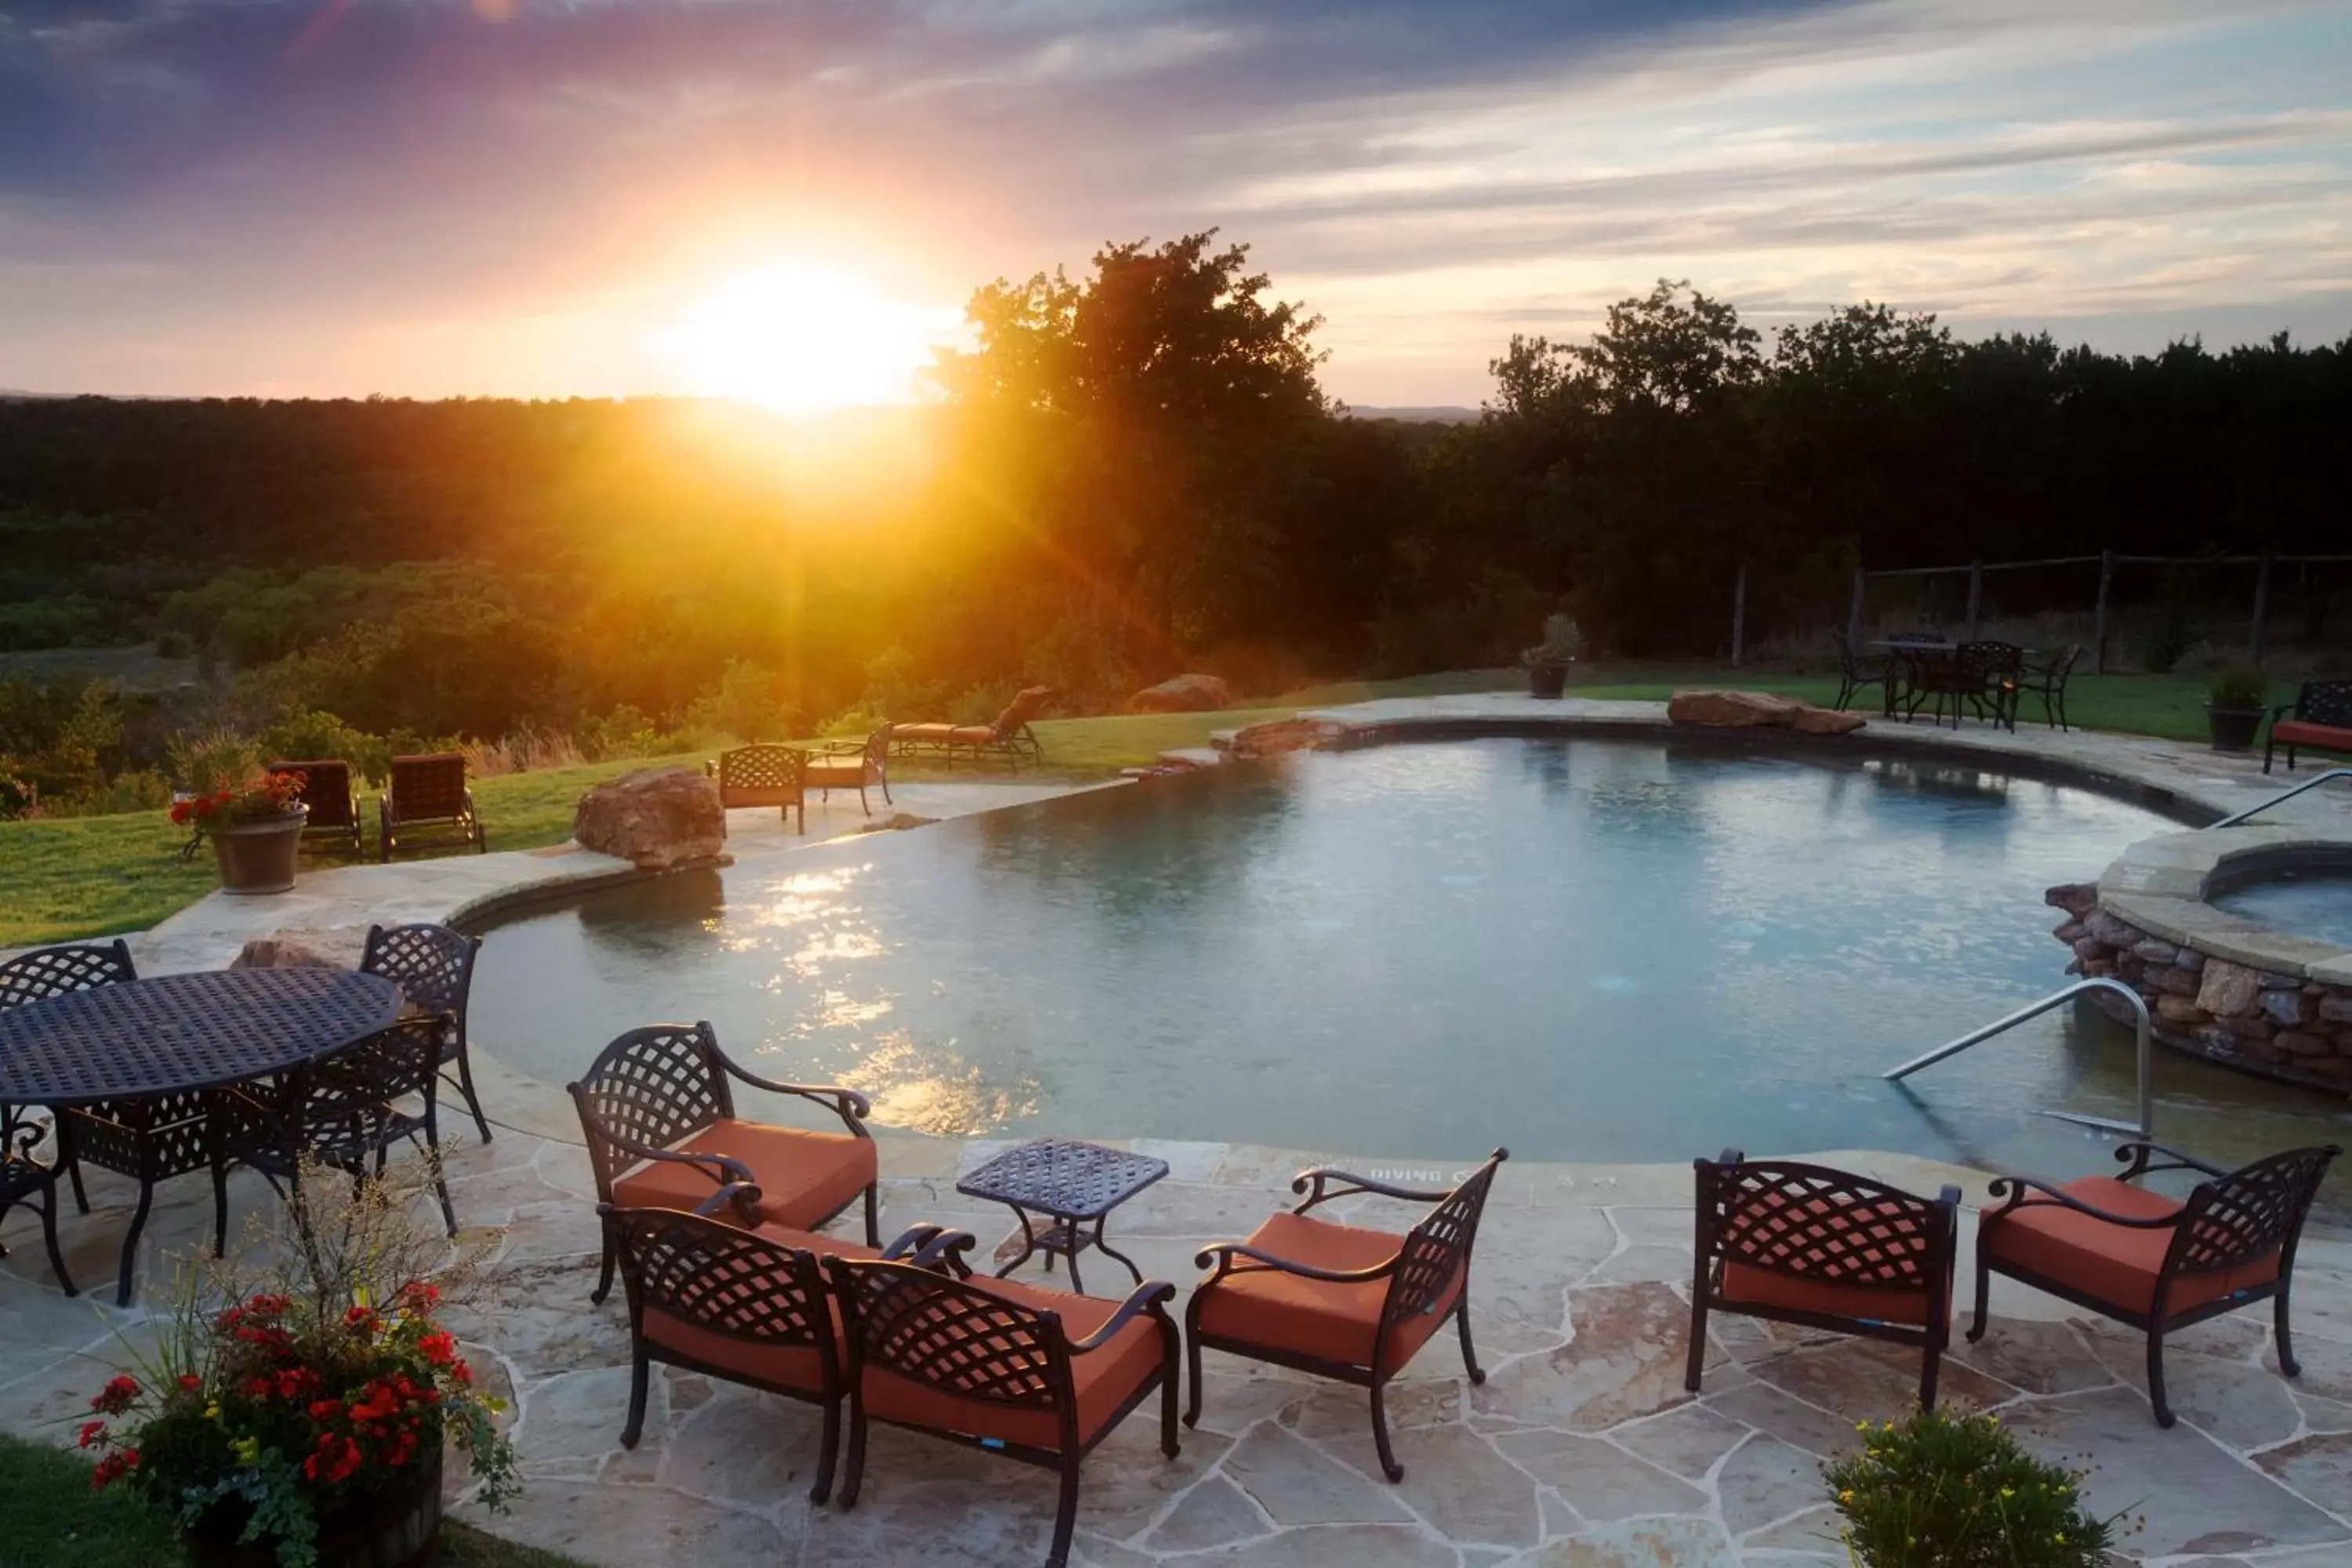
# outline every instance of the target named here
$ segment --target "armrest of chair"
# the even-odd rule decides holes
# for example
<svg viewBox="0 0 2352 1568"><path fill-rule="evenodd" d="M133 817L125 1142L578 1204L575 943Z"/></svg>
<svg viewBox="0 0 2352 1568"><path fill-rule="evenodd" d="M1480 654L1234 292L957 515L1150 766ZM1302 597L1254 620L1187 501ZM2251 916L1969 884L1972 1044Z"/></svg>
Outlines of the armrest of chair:
<svg viewBox="0 0 2352 1568"><path fill-rule="evenodd" d="M614 1131L575 1100L584 1121L593 1121L593 1134L614 1148L638 1159L690 1165L722 1187L733 1183L751 1186L757 1181L754 1173L742 1162L723 1154L666 1150L640 1143Z"/></svg>
<svg viewBox="0 0 2352 1568"><path fill-rule="evenodd" d="M2229 1171L2177 1150L2147 1141L2134 1141L2119 1145L2115 1152L2115 1158L2128 1166L2121 1179L2129 1181L2154 1171L2189 1169L2218 1178L2231 1174ZM2161 1161L2153 1161L2152 1156L2164 1156Z"/></svg>
<svg viewBox="0 0 2352 1568"><path fill-rule="evenodd" d="M1310 1194L1293 1212L1301 1214L1324 1202L1362 1192L1405 1201L1440 1203L1452 1194L1452 1189L1427 1191L1410 1189L1329 1167L1315 1167L1300 1172L1290 1184L1293 1194ZM1344 1186L1327 1191L1327 1183L1343 1183Z"/></svg>
<svg viewBox="0 0 2352 1568"><path fill-rule="evenodd" d="M948 1228L936 1222L925 1221L915 1224L901 1233L883 1249L881 1256L887 1260L898 1260L917 1252L939 1237Z"/></svg>
<svg viewBox="0 0 2352 1568"><path fill-rule="evenodd" d="M730 1181L692 1210L699 1217L715 1218L722 1209L732 1208L741 1223L748 1226L757 1225L760 1218L759 1205L762 1195L760 1188L749 1180Z"/></svg>
<svg viewBox="0 0 2352 1568"><path fill-rule="evenodd" d="M1176 1288L1169 1282L1148 1280L1138 1286L1121 1304L1111 1318L1092 1333L1081 1339L1069 1339L1067 1348L1072 1354L1083 1354L1095 1350L1108 1342L1135 1318L1144 1315L1165 1318L1160 1307L1174 1297Z"/></svg>
<svg viewBox="0 0 2352 1568"><path fill-rule="evenodd" d="M962 1255L976 1245L976 1238L969 1232L941 1227L908 1260L919 1268L944 1272L967 1280L974 1275Z"/></svg>
<svg viewBox="0 0 2352 1568"><path fill-rule="evenodd" d="M1332 1270L1295 1261L1243 1243L1214 1243L1202 1249L1195 1257L1195 1267L1215 1269L1201 1285L1213 1284L1232 1270L1234 1260L1243 1259L1264 1268L1329 1283L1364 1283L1386 1278L1396 1268L1397 1259L1393 1257L1378 1265L1357 1270Z"/></svg>
<svg viewBox="0 0 2352 1568"><path fill-rule="evenodd" d="M1996 1177L1989 1185L1990 1196L2007 1199L2000 1208L1984 1212L1979 1223L1994 1221L2025 1206L2060 1206L2121 1227L2153 1230L2175 1228L2179 1222L2178 1215L2154 1218L2134 1218L2104 1210L2077 1199L2050 1184L2022 1176Z"/></svg>
<svg viewBox="0 0 2352 1568"><path fill-rule="evenodd" d="M840 1086L797 1085L764 1079L745 1069L722 1051L718 1053L722 1065L730 1074L743 1082L765 1091L805 1099L826 1107L839 1116L851 1133L859 1137L870 1137L863 1121L872 1113L869 1100L858 1091Z"/></svg>

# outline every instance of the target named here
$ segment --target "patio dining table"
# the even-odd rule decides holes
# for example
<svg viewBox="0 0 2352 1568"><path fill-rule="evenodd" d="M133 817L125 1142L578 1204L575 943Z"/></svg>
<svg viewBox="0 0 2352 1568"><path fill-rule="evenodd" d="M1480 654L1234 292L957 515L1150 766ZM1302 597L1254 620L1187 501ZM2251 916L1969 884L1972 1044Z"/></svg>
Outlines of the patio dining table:
<svg viewBox="0 0 2352 1568"><path fill-rule="evenodd" d="M1934 690L1939 681L1949 681L1963 650L1971 645L1955 639L1922 639L1895 637L1874 639L1871 646L1887 655L1891 665L1884 688L1884 716L1893 718L1903 702L1904 689ZM1916 702L1902 713L1906 723L1916 714ZM2032 649L2020 649L2021 659L2032 658Z"/></svg>
<svg viewBox="0 0 2352 1568"><path fill-rule="evenodd" d="M291 1071L352 1046L397 1021L403 994L391 982L373 975L321 967L195 972L102 985L0 1011L0 1104L39 1105L61 1111L75 1107L155 1102ZM139 1237L152 1205L152 1177L142 1181L140 1200L123 1245L118 1304L129 1304Z"/></svg>

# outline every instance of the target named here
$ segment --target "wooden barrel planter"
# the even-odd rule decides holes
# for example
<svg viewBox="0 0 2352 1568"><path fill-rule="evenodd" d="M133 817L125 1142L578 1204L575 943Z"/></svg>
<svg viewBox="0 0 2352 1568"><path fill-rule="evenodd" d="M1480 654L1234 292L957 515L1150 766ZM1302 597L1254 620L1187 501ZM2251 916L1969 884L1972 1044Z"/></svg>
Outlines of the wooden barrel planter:
<svg viewBox="0 0 2352 1568"><path fill-rule="evenodd" d="M209 829L224 891L238 895L263 895L279 893L292 889L300 844L309 809L299 806L280 816L228 822Z"/></svg>
<svg viewBox="0 0 2352 1568"><path fill-rule="evenodd" d="M441 1454L436 1448L417 1467L410 1482L398 1495L365 1509L322 1521L317 1545L318 1568L424 1568L436 1556L443 1513ZM192 1568L278 1568L277 1541L246 1543L225 1542L197 1531L184 1537Z"/></svg>

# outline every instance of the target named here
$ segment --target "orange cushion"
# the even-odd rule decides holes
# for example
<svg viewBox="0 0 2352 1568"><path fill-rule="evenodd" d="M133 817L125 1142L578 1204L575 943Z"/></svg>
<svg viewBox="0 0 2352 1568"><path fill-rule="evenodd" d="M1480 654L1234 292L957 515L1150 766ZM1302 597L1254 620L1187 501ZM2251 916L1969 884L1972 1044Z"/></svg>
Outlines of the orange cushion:
<svg viewBox="0 0 2352 1568"><path fill-rule="evenodd" d="M868 1414L881 1419L1051 1450L1061 1447L1059 1415L1055 1411L1010 1406L984 1399L961 1397L870 1364L864 1373L862 1394ZM1158 1320L1140 1314L1103 1346L1070 1357L1080 1445L1091 1442L1135 1392L1161 1369L1166 1357ZM1066 1337L1082 1340L1108 1321L1121 1303L1004 1280L975 1279L963 1282L969 1289L999 1296L1030 1308L1058 1312Z"/></svg>
<svg viewBox="0 0 2352 1568"><path fill-rule="evenodd" d="M715 1370L759 1383L819 1392L824 1386L818 1350L810 1345L765 1342L740 1338L681 1320L650 1307L644 1313L643 1331L649 1343ZM875 1258L879 1250L818 1234L763 1224L756 1234L819 1257ZM845 1349L837 1299L829 1289L821 1290L832 1325L837 1368L845 1368ZM780 1283L783 1293L797 1293L801 1287L788 1278Z"/></svg>
<svg viewBox="0 0 2352 1568"><path fill-rule="evenodd" d="M2352 751L2352 729L2316 723L2308 721L2281 720L2273 724L2271 739L2280 744L2315 747L2328 750Z"/></svg>
<svg viewBox="0 0 2352 1568"><path fill-rule="evenodd" d="M2126 1310L2144 1314L2153 1310L2157 1280L2176 1231L2171 1227L2138 1229L2115 1226L2052 1204L2026 1205L1998 1218L1985 1216L1987 1257L2048 1278ZM2168 1315L2276 1279L2279 1257L2275 1253L2234 1269L2181 1276L2174 1280L2164 1304ZM2182 1205L2169 1197L2105 1176L2079 1179L2060 1188L2066 1194L2090 1205L2129 1218L2163 1218L2178 1214Z"/></svg>
<svg viewBox="0 0 2352 1568"><path fill-rule="evenodd" d="M877 1177L878 1164L874 1141L844 1133L823 1133L724 1119L677 1146L677 1152L729 1155L750 1167L761 1192L761 1222L803 1229L814 1228L841 1211ZM650 1160L614 1182L612 1201L621 1206L693 1209L710 1197L719 1185L704 1169Z"/></svg>
<svg viewBox="0 0 2352 1568"><path fill-rule="evenodd" d="M1759 1306L1873 1321L1920 1325L1927 1321L1930 1294L1924 1281L1915 1289L1871 1289L1831 1281L1802 1279L1726 1259L1717 1290L1721 1304L1727 1307Z"/></svg>
<svg viewBox="0 0 2352 1568"><path fill-rule="evenodd" d="M807 767L805 777L809 786L856 786L867 781L868 773L865 761L861 756L830 761L813 761Z"/></svg>
<svg viewBox="0 0 2352 1568"><path fill-rule="evenodd" d="M1200 1291L1199 1328L1210 1336L1358 1366L1369 1366L1391 1281L1387 1277L1354 1285L1315 1280L1237 1259L1234 1271ZM1335 1224L1309 1216L1279 1211L1247 1237L1247 1245L1292 1261L1330 1270L1354 1270L1378 1266L1395 1257L1404 1242L1401 1235ZM1449 1312L1461 1289L1458 1273L1431 1311L1391 1326L1381 1358L1385 1371L1395 1372L1408 1362Z"/></svg>
<svg viewBox="0 0 2352 1568"><path fill-rule="evenodd" d="M998 733L992 727L984 725L963 725L952 727L946 739L954 743L975 745L994 742Z"/></svg>
<svg viewBox="0 0 2352 1568"><path fill-rule="evenodd" d="M957 727L943 721L893 725L892 731L893 740L910 740L936 742L948 740Z"/></svg>

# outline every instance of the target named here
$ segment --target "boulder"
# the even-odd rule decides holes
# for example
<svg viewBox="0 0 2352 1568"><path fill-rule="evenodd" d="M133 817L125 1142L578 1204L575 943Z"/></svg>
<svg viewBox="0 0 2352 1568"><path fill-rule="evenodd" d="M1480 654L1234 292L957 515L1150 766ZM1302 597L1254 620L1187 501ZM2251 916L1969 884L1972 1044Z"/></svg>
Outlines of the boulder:
<svg viewBox="0 0 2352 1568"><path fill-rule="evenodd" d="M1259 757L1306 749L1318 749L1335 741L1346 731L1341 724L1300 717L1252 724L1234 732L1226 747L1236 757Z"/></svg>
<svg viewBox="0 0 2352 1568"><path fill-rule="evenodd" d="M1668 701L1668 717L1673 723L1699 727L1748 728L1755 727L1791 728L1811 733L1840 734L1861 729L1865 722L1860 715L1822 709L1795 699L1763 692L1713 690L1675 691Z"/></svg>
<svg viewBox="0 0 2352 1568"><path fill-rule="evenodd" d="M2097 907L2097 888L2095 883L2074 883L2054 886L2045 890L2044 899L2045 904L2063 910L2075 921L2085 920Z"/></svg>
<svg viewBox="0 0 2352 1568"><path fill-rule="evenodd" d="M1858 713L1822 708L1810 703L1798 702L1789 718L1789 727L1801 732L1826 735L1841 735L1853 732L1864 727L1866 721Z"/></svg>
<svg viewBox="0 0 2352 1568"><path fill-rule="evenodd" d="M1210 711L1232 707L1231 694L1225 680L1212 675L1194 673L1180 675L1135 693L1128 705L1130 710L1147 712Z"/></svg>
<svg viewBox="0 0 2352 1568"><path fill-rule="evenodd" d="M932 824L939 819L902 811L895 811L884 816L870 819L856 826L854 831L864 833L909 829Z"/></svg>
<svg viewBox="0 0 2352 1568"><path fill-rule="evenodd" d="M2260 993L2259 972L2246 966L2222 960L2210 960L2203 971L2197 996L2198 1005L2219 1017L2243 1015L2252 1010Z"/></svg>
<svg viewBox="0 0 2352 1568"><path fill-rule="evenodd" d="M365 943L364 928L347 928L289 929L247 942L227 967L231 969L294 968L299 967L356 969Z"/></svg>
<svg viewBox="0 0 2352 1568"><path fill-rule="evenodd" d="M719 863L723 854L725 819L716 785L703 773L683 766L637 771L593 788L581 798L575 813L573 837L585 848L629 860L641 870L667 870L683 865Z"/></svg>
<svg viewBox="0 0 2352 1568"><path fill-rule="evenodd" d="M2191 998L2168 994L2158 998L2157 1014L2161 1021L2171 1024L2201 1026L2214 1022L2211 1016L2195 1004ZM2285 1037L2280 1037L2283 1045Z"/></svg>

